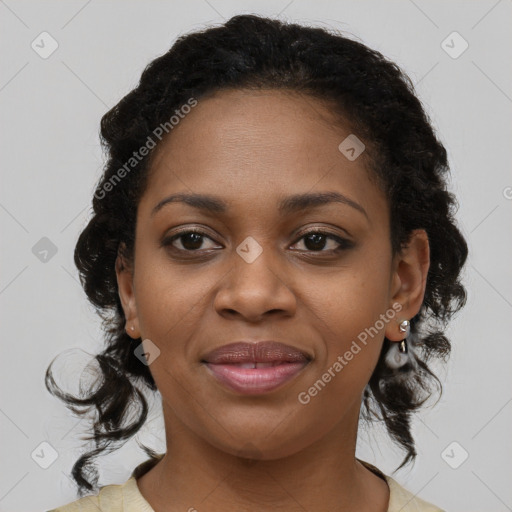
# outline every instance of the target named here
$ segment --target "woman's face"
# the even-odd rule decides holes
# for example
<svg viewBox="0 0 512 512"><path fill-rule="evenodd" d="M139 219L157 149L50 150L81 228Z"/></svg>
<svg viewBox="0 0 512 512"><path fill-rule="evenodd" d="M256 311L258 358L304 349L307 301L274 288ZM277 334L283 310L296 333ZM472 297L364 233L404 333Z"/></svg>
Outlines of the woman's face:
<svg viewBox="0 0 512 512"><path fill-rule="evenodd" d="M415 315L423 297L424 278L414 268L414 257L401 261L392 257L388 208L385 196L369 177L364 165L365 152L355 160L347 158L338 147L351 132L335 125L327 108L313 98L277 91L224 91L199 102L160 145L154 158L147 188L138 206L134 269L117 273L120 293L132 337L141 337L150 358L149 368L162 396L167 429L184 429L192 435L228 453L274 459L295 453L336 430L346 433L356 428L362 393L376 365L385 333L391 340L401 340L398 323ZM209 352L240 340L250 344L268 339L291 346L293 363L276 350L272 369L269 365L233 364L248 351L216 362ZM165 200L176 194L208 196L204 201ZM428 259L428 248L423 247L423 260Z"/></svg>

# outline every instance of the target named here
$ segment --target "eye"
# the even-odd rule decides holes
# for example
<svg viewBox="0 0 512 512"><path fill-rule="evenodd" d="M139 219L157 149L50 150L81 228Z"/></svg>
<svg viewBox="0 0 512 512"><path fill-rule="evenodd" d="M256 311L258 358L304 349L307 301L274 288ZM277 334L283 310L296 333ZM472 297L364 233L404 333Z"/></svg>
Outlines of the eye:
<svg viewBox="0 0 512 512"><path fill-rule="evenodd" d="M200 251L218 248L215 243L205 232L195 229L189 229L178 232L171 236L164 238L161 245L164 247L168 247L174 251L184 253L202 252ZM304 249L296 249L301 251L310 252L335 253L353 247L354 243L349 240L333 234L320 230L311 230L301 235L303 236L294 244L297 244L304 239ZM205 240L209 240L213 245L209 247L205 244Z"/></svg>
<svg viewBox="0 0 512 512"><path fill-rule="evenodd" d="M349 240L320 230L311 230L301 235L300 241L304 239L303 245L307 248L304 250L311 252L317 252L332 253L353 247L353 243ZM324 250L325 246L329 249ZM330 239L330 245L328 242Z"/></svg>
<svg viewBox="0 0 512 512"><path fill-rule="evenodd" d="M166 237L162 242L162 246L169 247L178 251L185 252L193 252L202 249L210 249L216 247L204 247L204 238L213 242L213 240L207 236L207 234L201 231L188 229L175 234L170 237ZM181 248L175 245L176 240L181 246Z"/></svg>

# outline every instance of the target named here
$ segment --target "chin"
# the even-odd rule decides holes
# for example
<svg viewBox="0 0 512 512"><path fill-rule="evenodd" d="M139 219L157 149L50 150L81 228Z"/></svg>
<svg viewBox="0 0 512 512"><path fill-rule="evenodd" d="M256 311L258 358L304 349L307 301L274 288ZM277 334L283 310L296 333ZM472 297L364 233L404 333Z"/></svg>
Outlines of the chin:
<svg viewBox="0 0 512 512"><path fill-rule="evenodd" d="M206 440L216 448L228 454L248 460L269 461L280 459L295 455L305 449L318 439L310 435L317 430L312 426L304 426L303 433L296 424L292 426L284 421L276 427L269 427L268 423L258 428L253 422L249 430L242 425L226 425L226 429L230 434L219 437L213 436ZM315 432L321 436L323 433Z"/></svg>

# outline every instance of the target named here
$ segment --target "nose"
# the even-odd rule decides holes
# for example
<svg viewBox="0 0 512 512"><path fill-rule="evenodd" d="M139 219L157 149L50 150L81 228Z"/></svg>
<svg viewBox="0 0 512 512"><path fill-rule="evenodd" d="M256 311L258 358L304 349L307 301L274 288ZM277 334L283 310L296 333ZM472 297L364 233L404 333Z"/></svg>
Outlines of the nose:
<svg viewBox="0 0 512 512"><path fill-rule="evenodd" d="M290 288L283 270L270 256L270 249L266 248L253 262L246 261L235 252L233 256L234 260L231 269L224 278L214 300L214 307L221 316L228 317L239 317L250 323L256 323L270 315L294 316L297 305L296 296Z"/></svg>

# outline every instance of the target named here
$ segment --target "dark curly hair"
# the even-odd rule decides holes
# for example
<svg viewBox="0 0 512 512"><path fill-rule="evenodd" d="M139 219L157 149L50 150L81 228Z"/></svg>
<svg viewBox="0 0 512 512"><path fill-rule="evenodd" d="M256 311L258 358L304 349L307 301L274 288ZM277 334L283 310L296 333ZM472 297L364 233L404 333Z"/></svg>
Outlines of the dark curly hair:
<svg viewBox="0 0 512 512"><path fill-rule="evenodd" d="M146 144L150 135L184 105L224 89L282 89L298 92L321 101L329 101L342 123L349 123L366 146L367 165L388 199L393 255L407 243L414 229L426 229L430 245L430 262L423 305L411 322L411 338L414 348L410 363L397 370L390 368L385 361L391 342L385 338L379 360L364 393L361 420L383 421L393 441L407 453L398 469L415 459L416 453L410 426L410 415L426 402L436 388L442 394L442 384L427 365L433 357L447 361L452 345L443 333L448 320L465 304L466 292L460 281L460 273L467 257L467 243L453 221L457 202L446 186L446 176L449 171L446 150L437 138L409 78L382 54L336 32L250 15L238 15L221 25L179 37L169 51L151 62L144 70L137 87L119 101L101 120L101 143L109 156L93 200L93 215L78 239L74 256L84 290L103 320L107 347L95 357L102 377L85 395L75 396L62 391L53 378L50 364L46 373L46 387L77 414L94 413L93 435L83 439L94 440L96 448L81 455L71 470L80 495L97 489L98 473L93 461L99 454L119 448L139 430L147 418L148 408L142 389L157 390L149 368L135 356L133 340L125 333L125 317L119 296L115 268L118 251L130 263L133 257L137 206L146 186L153 150L133 161L134 154ZM153 450L143 447L152 459L158 457Z"/></svg>

